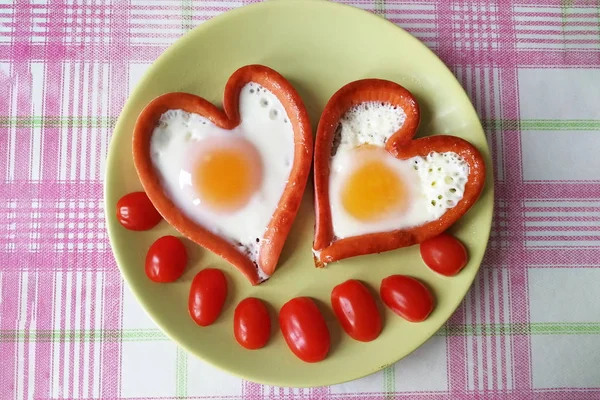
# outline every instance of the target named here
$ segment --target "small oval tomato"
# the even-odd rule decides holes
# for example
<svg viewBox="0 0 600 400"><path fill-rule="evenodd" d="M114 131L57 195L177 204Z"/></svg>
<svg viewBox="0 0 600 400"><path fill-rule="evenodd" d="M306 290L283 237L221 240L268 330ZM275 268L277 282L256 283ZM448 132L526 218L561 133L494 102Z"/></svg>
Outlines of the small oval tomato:
<svg viewBox="0 0 600 400"><path fill-rule="evenodd" d="M376 339L380 334L382 327L381 316L373 297L367 288L360 282L356 280L349 280L336 286L331 293L331 302L333 310L342 327L347 334L356 340L366 342Z"/></svg>
<svg viewBox="0 0 600 400"><path fill-rule="evenodd" d="M462 243L454 237L446 233L440 235L427 240L420 244L420 251L422 259L429 268L438 273L445 276L454 276L467 265L468 258L467 251Z"/></svg>
<svg viewBox="0 0 600 400"><path fill-rule="evenodd" d="M263 302L259 299L250 297L241 301L236 308L234 314L234 335L238 343L244 348L253 350L264 347L267 343L270 337L271 329L271 322L267 308Z"/></svg>
<svg viewBox="0 0 600 400"><path fill-rule="evenodd" d="M173 236L165 236L156 240L150 247L147 253L145 263L145 270L146 274L152 281L161 283L172 282L176 280L183 274L187 261L187 252L181 240Z"/></svg>
<svg viewBox="0 0 600 400"><path fill-rule="evenodd" d="M411 322L420 322L425 320L433 310L434 306L434 300L433 296L427 287L417 279L402 275L392 275L382 280L380 290L380 294L384 304L394 311L398 315Z"/></svg>
<svg viewBox="0 0 600 400"><path fill-rule="evenodd" d="M292 299L283 305L279 313L279 320L280 328L288 346L295 355L302 360L309 363L323 360L326 356L330 347L330 335L324 318L320 312L314 301L307 297L299 297Z"/></svg>
<svg viewBox="0 0 600 400"><path fill-rule="evenodd" d="M221 312L227 296L227 282L225 276L222 271L212 268L207 268L200 271L194 278L191 285L188 304L189 312L193 320L200 326L207 326L213 323L217 319Z"/></svg>
<svg viewBox="0 0 600 400"><path fill-rule="evenodd" d="M145 192L132 192L122 197L117 203L117 218L121 225L127 229L135 231L142 231L151 229L159 223L162 218L148 197Z"/></svg>

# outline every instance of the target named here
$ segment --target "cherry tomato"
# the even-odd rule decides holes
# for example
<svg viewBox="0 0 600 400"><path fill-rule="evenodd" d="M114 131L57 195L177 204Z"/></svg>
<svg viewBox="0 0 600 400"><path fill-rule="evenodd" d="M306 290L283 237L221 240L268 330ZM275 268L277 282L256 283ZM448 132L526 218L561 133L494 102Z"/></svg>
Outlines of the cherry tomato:
<svg viewBox="0 0 600 400"><path fill-rule="evenodd" d="M271 322L267 308L263 302L259 299L250 297L241 301L236 308L234 314L234 335L237 341L242 347L252 350L261 348L265 346L270 338L271 328Z"/></svg>
<svg viewBox="0 0 600 400"><path fill-rule="evenodd" d="M447 233L443 233L438 236L427 240L420 244L420 251L422 259L429 268L438 273L445 276L454 276L467 265L468 258L467 251L462 243L457 239Z"/></svg>
<svg viewBox="0 0 600 400"><path fill-rule="evenodd" d="M342 327L347 334L356 340L366 342L376 339L380 334L382 327L381 317L374 299L368 289L360 282L356 280L349 280L336 286L331 293L331 302L333 310Z"/></svg>
<svg viewBox="0 0 600 400"><path fill-rule="evenodd" d="M321 361L326 357L330 347L330 335L324 318L320 312L314 301L307 297L298 297L292 299L283 305L279 313L279 320L280 328L288 346L293 353L302 360L309 363Z"/></svg>
<svg viewBox="0 0 600 400"><path fill-rule="evenodd" d="M194 278L191 285L188 304L189 312L193 320L200 326L207 326L213 323L217 319L221 312L227 295L227 282L224 273L218 269L208 268L200 271Z"/></svg>
<svg viewBox="0 0 600 400"><path fill-rule="evenodd" d="M152 281L161 283L172 282L176 280L183 274L187 261L187 253L184 245L181 240L173 236L164 236L155 241L150 247L147 253L145 263L145 270L146 274Z"/></svg>
<svg viewBox="0 0 600 400"><path fill-rule="evenodd" d="M420 322L425 320L433 310L434 306L434 300L433 296L427 287L417 279L402 275L392 275L382 280L380 290L380 294L384 304L397 314L410 322Z"/></svg>
<svg viewBox="0 0 600 400"><path fill-rule="evenodd" d="M158 224L162 218L148 197L145 192L132 192L122 197L117 203L117 218L121 225L130 230L139 231L149 230Z"/></svg>

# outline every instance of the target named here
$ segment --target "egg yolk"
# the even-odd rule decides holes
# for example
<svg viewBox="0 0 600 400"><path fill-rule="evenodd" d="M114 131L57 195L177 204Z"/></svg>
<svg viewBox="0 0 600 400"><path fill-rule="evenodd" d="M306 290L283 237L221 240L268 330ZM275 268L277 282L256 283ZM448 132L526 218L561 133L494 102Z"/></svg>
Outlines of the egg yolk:
<svg viewBox="0 0 600 400"><path fill-rule="evenodd" d="M261 175L260 158L255 148L248 143L246 146L240 146L216 148L203 154L197 162L192 173L192 183L194 188L200 196L203 203L211 208L221 211L234 211L244 206L250 199L260 185Z"/></svg>
<svg viewBox="0 0 600 400"><path fill-rule="evenodd" d="M355 218L362 221L371 221L380 219L391 213L405 208L408 198L406 187L399 175L384 162L380 160L368 160L353 171L347 179L341 193L342 204L346 211Z"/></svg>

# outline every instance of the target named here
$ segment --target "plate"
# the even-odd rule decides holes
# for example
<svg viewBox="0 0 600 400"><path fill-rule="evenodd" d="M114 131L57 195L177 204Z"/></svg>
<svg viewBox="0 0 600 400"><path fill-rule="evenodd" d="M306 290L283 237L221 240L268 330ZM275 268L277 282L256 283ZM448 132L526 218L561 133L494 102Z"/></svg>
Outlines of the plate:
<svg viewBox="0 0 600 400"><path fill-rule="evenodd" d="M308 1L280 0L251 5L228 12L204 23L177 41L149 69L129 98L116 125L108 156L105 186L105 200L108 232L117 263L132 292L158 326L172 339L191 353L217 367L248 380L271 385L305 387L335 384L366 376L402 359L433 335L451 315L467 292L479 268L489 236L493 205L493 187L490 157L485 136L475 111L462 88L442 62L418 40L391 23L373 14L351 7L319 0ZM254 288L237 270L206 250L186 241L191 257L190 267L177 283L157 285L146 278L143 266L146 252L151 243L162 235L178 233L164 222L148 232L130 232L121 227L115 217L115 206L120 196L142 189L131 156L132 131L138 114L149 101L165 92L184 91L199 95L217 104L221 104L223 89L228 78L238 67L255 63L264 64L280 72L296 87L306 104L314 130L324 105L334 92L348 82L366 77L387 79L400 83L416 96L422 111L422 121L417 136L442 133L463 137L478 147L486 159L489 173L485 188L478 202L451 230L468 248L471 262L454 278L444 278L430 271L420 259L418 246L345 260L322 269L314 268L311 250L314 224L311 182L283 251L278 269L271 279ZM342 332L331 311L329 297L334 286L350 278L362 280L377 293L381 279L392 274L406 274L423 279L432 289L439 303L426 322L414 324L405 321L380 305L384 315L384 328L379 338L369 344L354 341ZM315 364L303 363L291 353L278 330L276 311L294 296L310 296L316 300L324 314L332 335L332 348L326 360ZM187 313L187 298L191 280L199 270L209 266L222 269L228 277L230 292L222 315L212 326L204 328L195 325ZM255 351L245 350L234 341L232 324L235 305L248 295L262 298L272 307L273 337L265 348Z"/></svg>

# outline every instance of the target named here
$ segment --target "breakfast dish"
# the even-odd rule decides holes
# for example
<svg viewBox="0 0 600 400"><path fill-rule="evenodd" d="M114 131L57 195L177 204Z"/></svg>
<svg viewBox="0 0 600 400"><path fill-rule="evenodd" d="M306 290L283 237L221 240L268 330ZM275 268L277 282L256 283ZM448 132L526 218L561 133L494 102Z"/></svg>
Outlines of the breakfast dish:
<svg viewBox="0 0 600 400"><path fill-rule="evenodd" d="M261 283L273 274L286 238L299 207L309 173L312 155L312 135L307 113L298 94L285 78L270 68L258 64L239 68L230 78L225 87L222 111L204 99L188 93L169 93L159 96L147 105L138 117L133 134L133 158L138 175L149 198L166 221L188 238L222 257L241 271L253 285Z"/></svg>
<svg viewBox="0 0 600 400"><path fill-rule="evenodd" d="M242 271L254 285L269 277L278 261L272 256L265 265L261 246L273 240L285 240L285 235L266 237L267 227L281 209L289 209L289 200L296 211L311 160L302 156L313 152L305 147L311 142L310 137L295 137L297 117L283 104L277 96L261 83L239 79L249 70L272 74L276 72L262 65L239 68L227 84L224 116L204 99L184 93L168 93L151 102L140 115L134 134L134 160L139 175L150 197L143 192L126 193L117 203L117 217L124 228L134 231L151 230L164 218L184 231L192 226L192 239L219 254L198 232L218 235L217 244L229 244L227 252L220 255ZM409 91L390 81L370 79L350 83L336 93L325 108L318 130L315 175L317 221L314 254L318 266L344 258L419 243L422 260L433 271L446 276L455 276L468 263L468 254L461 242L442 230L462 215L479 196L485 172L481 156L467 141L449 136L412 140L420 119L418 104ZM330 332L321 312L311 297L300 296L289 300L278 312L279 329L292 353L307 364L326 360L330 350ZM360 342L372 342L382 333L382 319L375 298L360 280L350 279L332 288L331 305L337 320L347 335ZM381 280L380 300L396 314L412 323L423 323L435 309L435 299L425 283L410 276L395 274ZM228 294L227 278L220 269L204 268L193 278L188 295L188 312L194 322L204 329L214 324L222 313ZM270 339L271 321L266 304L258 298L248 297L237 305L233 318L234 338L244 349L257 350L266 346ZM147 277L155 283L173 283L181 278L188 262L187 250L181 240L173 236L163 236L152 244L147 253L145 267ZM301 186L287 189L295 162L299 162ZM329 231L334 236L327 247L320 246ZM246 257L243 265L235 262L240 254ZM347 241L332 252L333 243ZM295 191L293 196L283 197L286 190ZM297 146L302 150L299 159L295 153ZM439 223L454 212L454 217ZM310 129L300 131L310 136Z"/></svg>
<svg viewBox="0 0 600 400"><path fill-rule="evenodd" d="M313 250L316 265L322 267L328 263L355 256L386 251L417 244L442 233L468 211L480 195L485 179L485 165L479 151L466 140L453 136L441 135L413 139L420 121L420 111L416 100L408 90L393 82L375 79L365 79L347 84L334 94L325 107L318 126L315 142L314 175L316 222Z"/></svg>
<svg viewBox="0 0 600 400"><path fill-rule="evenodd" d="M418 348L442 326L465 295L481 263L489 231L493 201L493 182L488 171L486 184L476 204L446 232L464 245L464 249L445 238L398 250L344 259L335 268L314 268L313 252L315 216L313 187L293 192L303 197L291 219L280 219L287 228L284 248L271 253L261 242L256 267L250 260L248 241L261 234L222 222L252 203L252 194L270 191L265 185L267 164L251 129L238 130L249 117L242 116L243 87L252 82L267 90L265 102L247 102L268 117L295 119L288 106L293 99L261 81L261 73L237 81L237 107L227 106L227 89L223 103L225 113L206 103L218 103L241 66L257 62L278 70L298 91L314 124L318 121L329 98L344 85L369 75L400 83L418 99L423 111L420 124L425 134L440 133L460 136L479 150L489 168L491 164L487 143L472 104L450 71L422 44L398 28L369 13L330 2L287 1L258 3L207 21L174 44L139 78L116 124L106 165L105 196L107 227L115 259L129 288L124 294L137 300L167 336L193 355L214 366L254 382L287 387L323 386L358 378L390 365ZM344 203L341 193L354 190L360 185L347 185L349 179L365 166L354 158L351 143L344 143L337 150L336 166L347 169L337 176L339 230L358 237L373 235L386 228L357 229L350 222L356 213L363 219L375 218L369 212L360 215L364 205ZM379 97L366 107L388 112L388 127L408 121L411 113L380 105ZM297 160L304 157L307 176L312 154L298 155L297 130L293 128L293 162L287 176L293 180ZM258 287L247 283L261 281L257 267L277 266L277 273ZM392 162L398 157L388 148L383 164L398 176L407 169ZM383 157L377 149L362 146L366 163ZM289 140L268 160L278 164L289 151ZM188 169L188 184L181 186L171 168ZM220 160L244 171L234 175L213 166ZM420 180L405 180L395 188L422 190ZM149 116L144 141L135 141L144 115ZM361 105L344 126L361 126ZM188 138L175 135L185 123L197 131ZM446 261L448 248L454 252L453 263L438 264L440 249ZM196 199L206 206L200 213L185 211ZM230 176L234 191L220 185L221 176ZM280 102L286 113L271 113L271 106ZM276 263L261 263L261 254L276 257ZM415 207L410 196L400 196L405 207ZM397 208L381 203L388 214L400 213ZM399 277L413 278L429 290L431 297L411 280ZM385 140L372 145L384 149L390 140ZM469 196L466 183L459 204ZM200 246L188 238L207 240ZM259 96L255 87L244 93ZM257 68L242 67L245 74ZM418 154L427 163L429 154ZM276 171L285 176L285 165ZM218 171L217 175L203 173L208 170ZM426 205L422 217L429 218ZM440 218L454 211L450 207ZM287 183L279 195L285 196ZM223 140L233 136L240 140Z"/></svg>
<svg viewBox="0 0 600 400"><path fill-rule="evenodd" d="M117 218L124 228L134 231L152 230L163 217L175 228L239 268L254 285L270 278L304 189L312 155L310 130L301 100L290 87L284 88L292 95L290 100L277 82L288 83L274 71L261 65L240 68L230 79L225 89L224 114L203 99L186 93L167 93L152 101L139 116L133 136L133 159L141 181L148 193L136 192L125 194L117 203ZM418 103L408 90L390 81L368 79L347 84L334 95L325 108L319 124L315 164L316 230L313 252L317 266L353 256L388 250L419 243L422 259L430 269L444 276L455 276L468 262L468 253L460 241L442 231L464 214L480 194L485 173L482 157L468 142L448 135L412 140L420 119ZM290 299L278 312L279 328L291 352L306 364L326 360L330 350L330 332L320 310L311 298L303 296ZM350 279L333 287L330 303L337 320L347 335L360 342L372 342L382 333L381 315L368 287L358 280ZM434 310L435 300L426 284L410 276L394 274L380 281L380 300L398 316L412 323L423 323ZM199 327L211 327L223 312L228 292L227 279L221 269L205 268L195 275L188 294L188 313ZM174 283L182 277L189 260L183 241L171 235L161 237L148 248L145 265L146 275L155 283ZM233 317L234 338L244 349L259 350L270 341L271 321L267 306L259 299L250 296L239 303ZM280 216L281 209L291 214Z"/></svg>

